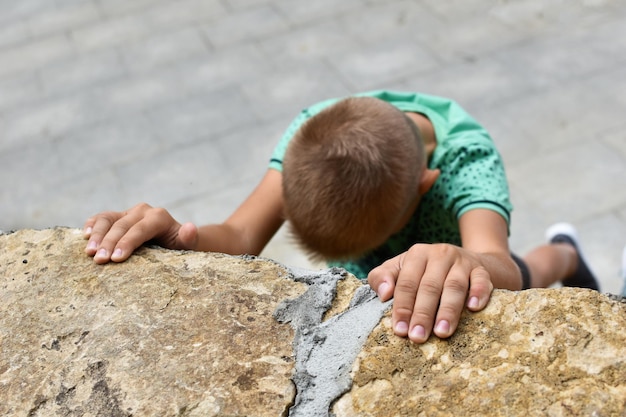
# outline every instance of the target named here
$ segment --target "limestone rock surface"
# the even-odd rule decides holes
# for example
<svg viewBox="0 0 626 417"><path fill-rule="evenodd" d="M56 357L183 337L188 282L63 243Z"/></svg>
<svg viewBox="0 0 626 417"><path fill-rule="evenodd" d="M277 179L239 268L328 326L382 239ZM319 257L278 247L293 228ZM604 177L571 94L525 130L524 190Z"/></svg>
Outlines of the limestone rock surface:
<svg viewBox="0 0 626 417"><path fill-rule="evenodd" d="M481 312L464 314L456 334L446 340L431 338L427 344L417 345L391 335L391 320L388 314L373 331L353 367L353 388L334 405L336 416L431 416L438 415L463 416L626 416L626 299L618 300L591 290L567 288L556 289L536 289L519 292L495 291L488 307Z"/></svg>
<svg viewBox="0 0 626 417"><path fill-rule="evenodd" d="M480 313L465 313L456 335L445 341L434 337L421 346L392 335L388 305L382 305L355 279L336 272L317 277L311 270L304 278L271 261L256 258L144 248L123 264L96 265L83 252L85 242L78 230L61 228L37 231L25 230L0 236L0 416L324 416L331 412L337 416L626 416L626 302L590 290L570 289L529 290L521 292L495 291L488 307ZM358 348L354 355L342 351Z"/></svg>
<svg viewBox="0 0 626 417"><path fill-rule="evenodd" d="M58 229L38 231L21 231L0 237L0 415L29 416L245 416L280 416L287 411L294 398L295 388L290 379L293 369L293 329L287 324L280 324L273 317L274 310L283 299L297 297L307 286L294 282L283 267L268 261L238 258L216 254L190 253L144 248L123 264L96 265L83 252L85 242L78 230Z"/></svg>

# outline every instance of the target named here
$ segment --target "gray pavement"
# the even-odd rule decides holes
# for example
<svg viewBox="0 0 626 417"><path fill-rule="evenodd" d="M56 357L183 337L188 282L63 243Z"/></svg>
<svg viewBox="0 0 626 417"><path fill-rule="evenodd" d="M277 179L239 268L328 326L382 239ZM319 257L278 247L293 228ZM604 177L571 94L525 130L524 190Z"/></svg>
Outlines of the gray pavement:
<svg viewBox="0 0 626 417"><path fill-rule="evenodd" d="M58 225L80 227L88 216L107 209L121 210L143 201L168 208L178 220L205 223L223 220L251 190L265 170L271 150L284 129L301 108L321 99L375 88L406 89L453 97L490 130L505 159L514 202L511 247L521 254L543 241L544 229L557 220L576 224L589 262L600 277L603 291L620 291L620 255L626 240L626 1L622 0L397 0L0 0L0 230L48 227ZM302 268L311 266L281 232L262 255Z"/></svg>

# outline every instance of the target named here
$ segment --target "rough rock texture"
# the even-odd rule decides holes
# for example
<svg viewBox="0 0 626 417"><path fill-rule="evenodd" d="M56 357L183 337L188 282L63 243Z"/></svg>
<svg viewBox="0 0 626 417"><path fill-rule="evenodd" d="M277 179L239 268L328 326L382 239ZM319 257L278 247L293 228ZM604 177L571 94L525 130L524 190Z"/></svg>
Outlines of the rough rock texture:
<svg viewBox="0 0 626 417"><path fill-rule="evenodd" d="M83 252L85 241L76 229L52 229L40 231L26 230L0 236L0 415L31 416L285 416L324 415L328 407L337 416L431 416L626 415L626 302L587 290L565 289L516 292L496 291L484 312L464 315L459 331L449 340L432 339L421 347L392 335L387 305L380 304L362 284L335 271L298 275L268 260L145 248L125 263L97 266Z"/></svg>
<svg viewBox="0 0 626 417"><path fill-rule="evenodd" d="M287 270L276 264L260 260L235 258L223 255L144 249L124 264L95 265L83 252L85 243L78 231L66 229L23 231L0 237L0 415L33 416L153 416L175 415L196 416L229 415L281 416L292 402L296 391L290 379L293 369L292 328L275 320L272 313L282 300L300 295L307 287L288 279Z"/></svg>
<svg viewBox="0 0 626 417"><path fill-rule="evenodd" d="M337 416L423 416L440 415L463 416L626 416L626 300L615 300L591 290L565 288L523 291L519 292L496 291L487 309L482 312L464 315L460 326L461 330L448 340L431 339L429 343L419 346L398 338L391 336L390 317L386 316L372 333L353 368L352 390L337 402L334 409Z"/></svg>

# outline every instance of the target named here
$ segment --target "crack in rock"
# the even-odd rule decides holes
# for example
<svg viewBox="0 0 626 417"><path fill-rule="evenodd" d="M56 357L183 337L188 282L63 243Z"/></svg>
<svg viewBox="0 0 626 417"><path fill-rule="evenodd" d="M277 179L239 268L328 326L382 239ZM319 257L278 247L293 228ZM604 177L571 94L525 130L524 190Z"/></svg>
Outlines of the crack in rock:
<svg viewBox="0 0 626 417"><path fill-rule="evenodd" d="M275 318L282 323L290 322L295 331L294 343L295 363L295 372L293 378L297 391L295 401L289 412L289 417L310 416L328 416L330 407L334 400L350 389L352 383L350 373L354 362L371 332L381 319L391 302L381 303L372 289L367 284L360 288L354 294L349 307L346 311L322 323L322 316L331 306L336 294L337 283L346 276L346 271L338 268L315 272L297 269L291 269L295 281L306 283L310 288L298 298L285 301L278 306L274 314Z"/></svg>

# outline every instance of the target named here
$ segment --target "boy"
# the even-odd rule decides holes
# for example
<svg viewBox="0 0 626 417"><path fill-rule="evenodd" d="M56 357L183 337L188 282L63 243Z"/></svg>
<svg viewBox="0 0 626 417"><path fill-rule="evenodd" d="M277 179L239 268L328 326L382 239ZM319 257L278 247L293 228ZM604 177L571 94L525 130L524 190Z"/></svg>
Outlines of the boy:
<svg viewBox="0 0 626 417"><path fill-rule="evenodd" d="M500 157L487 132L454 102L443 98L413 93L375 91L340 100L330 99L306 109L293 122L274 151L269 169L255 190L224 223L197 227L191 223L180 224L164 210L143 204L125 212L105 212L88 219L84 231L89 240L86 251L98 263L124 261L141 243L152 240L167 248L212 251L234 254L259 254L286 219L298 243L313 256L344 267L359 278L365 278L383 301L394 297L392 316L394 332L417 343L424 343L432 332L445 339L455 331L464 306L475 312L485 307L494 287L515 290L533 287L546 287L561 280L566 285L597 288L596 282L579 254L573 230L553 229L551 244L536 248L522 260L511 255L508 246L509 215L512 209L508 195L508 187Z"/></svg>

